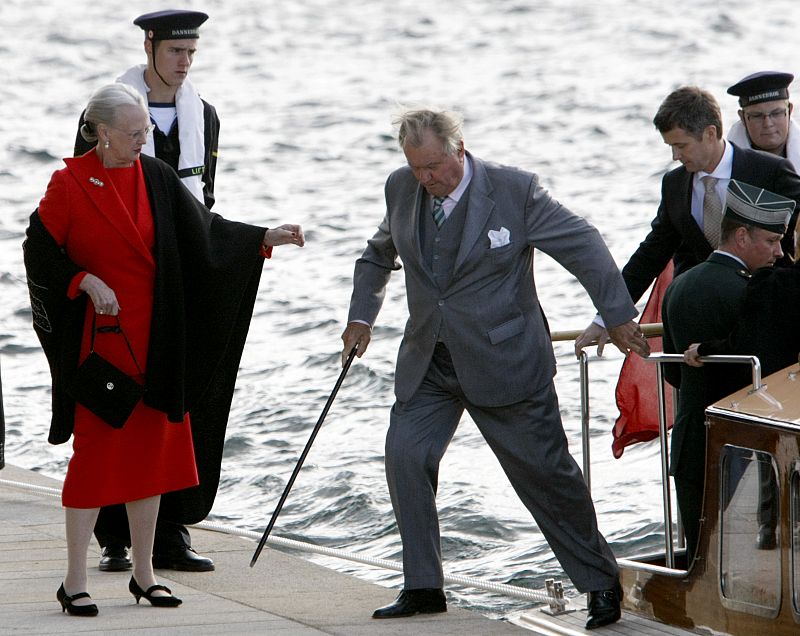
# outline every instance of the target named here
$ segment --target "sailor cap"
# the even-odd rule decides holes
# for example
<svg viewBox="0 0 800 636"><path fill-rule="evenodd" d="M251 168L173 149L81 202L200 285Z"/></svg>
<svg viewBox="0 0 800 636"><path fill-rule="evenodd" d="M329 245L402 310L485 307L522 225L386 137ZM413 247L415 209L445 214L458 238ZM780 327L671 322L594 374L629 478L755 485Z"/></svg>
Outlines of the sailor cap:
<svg viewBox="0 0 800 636"><path fill-rule="evenodd" d="M165 10L141 15L132 22L143 29L147 34L147 38L151 40L194 39L199 38L199 27L208 19L208 15L202 12L186 10Z"/></svg>
<svg viewBox="0 0 800 636"><path fill-rule="evenodd" d="M762 71L747 76L727 89L727 93L739 97L739 105L743 107L763 102L780 100L789 98L788 87L795 77L789 73L770 71Z"/></svg>
<svg viewBox="0 0 800 636"><path fill-rule="evenodd" d="M725 218L762 228L770 232L782 234L786 232L788 223L796 204L794 200L786 198L764 189L739 181L731 179L727 190L726 201Z"/></svg>

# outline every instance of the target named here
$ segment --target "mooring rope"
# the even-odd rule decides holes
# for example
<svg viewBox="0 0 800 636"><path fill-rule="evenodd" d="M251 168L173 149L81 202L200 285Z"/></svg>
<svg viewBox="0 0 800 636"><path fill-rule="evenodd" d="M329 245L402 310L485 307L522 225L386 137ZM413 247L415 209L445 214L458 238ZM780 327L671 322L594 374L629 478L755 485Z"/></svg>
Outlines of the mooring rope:
<svg viewBox="0 0 800 636"><path fill-rule="evenodd" d="M487 581L473 577L449 574L444 574L444 583L498 593L513 598L548 604L556 604L562 607L568 605L568 599L555 599L544 593L512 585ZM395 561L364 556L340 549L321 546L307 542L273 536L268 537L267 544L332 557L394 571L403 572L402 564ZM260 533L209 521L203 521L190 526L206 530L244 537L257 541L262 537ZM0 484L17 488L60 499L62 491L57 488L41 486L10 480L0 479Z"/></svg>

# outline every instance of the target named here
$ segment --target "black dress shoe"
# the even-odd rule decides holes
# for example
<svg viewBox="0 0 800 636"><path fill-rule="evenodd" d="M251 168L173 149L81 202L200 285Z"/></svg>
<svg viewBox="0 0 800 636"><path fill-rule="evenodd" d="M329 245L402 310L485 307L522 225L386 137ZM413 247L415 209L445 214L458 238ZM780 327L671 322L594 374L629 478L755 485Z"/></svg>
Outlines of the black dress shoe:
<svg viewBox="0 0 800 636"><path fill-rule="evenodd" d="M149 601L152 606L157 607L177 607L182 604L182 600L174 596L169 588L165 586L156 584L148 588L146 591L141 588L132 576L129 583L129 590L135 598L137 605L142 597ZM162 591L170 596L163 595L155 596L153 592Z"/></svg>
<svg viewBox="0 0 800 636"><path fill-rule="evenodd" d="M153 567L159 569L169 569L181 571L202 572L213 571L216 567L211 559L199 555L190 547L184 547L182 548L176 548L160 554L154 554L152 559Z"/></svg>
<svg viewBox="0 0 800 636"><path fill-rule="evenodd" d="M110 572L131 570L132 566L132 561L130 556L126 547L122 545L108 545L102 549L101 558L99 562L99 570Z"/></svg>
<svg viewBox="0 0 800 636"><path fill-rule="evenodd" d="M439 588L426 588L422 589L403 590L393 603L374 611L372 617L377 619L406 617L418 614L447 612L445 593Z"/></svg>
<svg viewBox="0 0 800 636"><path fill-rule="evenodd" d="M760 550L774 550L777 546L777 542L775 529L767 525L761 525L756 540L756 547Z"/></svg>
<svg viewBox="0 0 800 636"><path fill-rule="evenodd" d="M69 596L66 594L63 583L57 591L57 599L62 607L62 613L66 612L74 616L96 616L98 613L98 608L96 604L75 605L73 601L83 598L91 598L87 592L83 592Z"/></svg>
<svg viewBox="0 0 800 636"><path fill-rule="evenodd" d="M613 623L619 620L621 616L621 610L620 606L622 597L622 589L618 579L612 589L590 592L588 615L585 627L588 630L593 629Z"/></svg>

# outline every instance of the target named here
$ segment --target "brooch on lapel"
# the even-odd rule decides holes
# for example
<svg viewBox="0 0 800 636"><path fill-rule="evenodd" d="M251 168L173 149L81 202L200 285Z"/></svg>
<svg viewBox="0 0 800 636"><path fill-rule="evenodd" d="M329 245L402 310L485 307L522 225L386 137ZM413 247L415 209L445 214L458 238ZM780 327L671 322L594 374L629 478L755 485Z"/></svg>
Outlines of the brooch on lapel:
<svg viewBox="0 0 800 636"><path fill-rule="evenodd" d="M103 187L104 185L103 181L100 180L94 177L89 177L89 182L94 185L99 187Z"/></svg>

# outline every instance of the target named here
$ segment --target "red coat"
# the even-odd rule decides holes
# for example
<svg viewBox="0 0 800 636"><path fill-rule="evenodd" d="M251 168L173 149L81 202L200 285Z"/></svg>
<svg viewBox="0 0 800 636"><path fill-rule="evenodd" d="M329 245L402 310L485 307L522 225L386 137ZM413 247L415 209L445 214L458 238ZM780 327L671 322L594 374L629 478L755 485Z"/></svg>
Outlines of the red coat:
<svg viewBox="0 0 800 636"><path fill-rule="evenodd" d="M54 173L39 207L40 218L57 243L65 249L67 256L83 270L100 278L115 292L121 309L119 319L132 346L139 366L146 369L156 265L152 254L117 193L106 170L92 151L83 157L65 159L67 167ZM139 372L121 336L100 334L96 341L96 349L118 367L132 376ZM88 301L80 359L88 354L93 306ZM144 202L145 212L151 215L144 181L137 180L139 200ZM99 324L113 323L112 318L98 316ZM133 169L140 171L138 161Z"/></svg>
<svg viewBox="0 0 800 636"><path fill-rule="evenodd" d="M189 524L203 518L211 508L217 487L227 418L240 357L245 341L263 263L258 252L265 228L230 221L210 212L190 195L173 171L159 159L140 157L147 199L152 211L155 241L151 254L128 216L115 214L119 204L104 169L92 152L66 161L68 167L55 173L39 211L32 215L25 245L25 262L32 302L34 326L47 355L53 377L53 418L49 439L55 444L68 440L74 424L79 428L80 410L63 389L87 349L86 294L68 300L69 284L82 269L96 274L114 290L120 300L122 325L132 342L139 364L147 370L144 407L161 412L172 422L181 422L190 411L200 485L166 498L174 520ZM126 370L133 362L121 343L112 341L101 351Z"/></svg>
<svg viewBox="0 0 800 636"><path fill-rule="evenodd" d="M151 251L153 222L140 164L114 171L105 169L93 151L84 157L66 160L67 168L55 173L39 206L39 216L46 228L71 261L102 280L115 292L120 308L119 318L125 337L115 333L95 334L94 350L120 369L145 382L156 265ZM140 402L122 429L113 428L80 404L76 404L73 450L62 493L63 506L76 508L89 508L136 500L198 485L188 413L180 424L169 424L166 414ZM94 304L87 300L79 361L89 354ZM84 274L78 274L71 283L68 295L75 298L82 293L76 286ZM117 175L119 186L131 185L121 197L111 175ZM97 325L117 322L112 317L100 316ZM131 345L135 359L128 348L125 338Z"/></svg>

